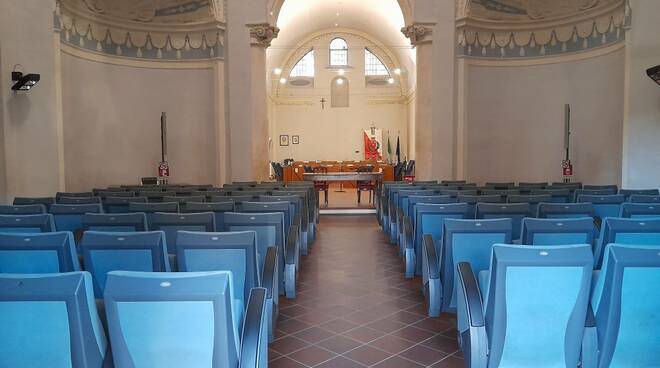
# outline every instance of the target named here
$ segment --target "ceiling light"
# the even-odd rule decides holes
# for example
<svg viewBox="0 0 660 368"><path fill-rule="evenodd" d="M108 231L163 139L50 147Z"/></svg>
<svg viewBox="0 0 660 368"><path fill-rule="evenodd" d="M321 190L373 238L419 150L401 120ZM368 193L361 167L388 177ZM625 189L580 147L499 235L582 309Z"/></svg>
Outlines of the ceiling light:
<svg viewBox="0 0 660 368"><path fill-rule="evenodd" d="M284 78L280 78L279 82L281 83L279 84L286 84L287 80L287 79L283 77Z"/></svg>
<svg viewBox="0 0 660 368"><path fill-rule="evenodd" d="M395 67L394 72L396 75L400 75L401 74L401 70L400 68L396 68Z"/></svg>
<svg viewBox="0 0 660 368"><path fill-rule="evenodd" d="M334 23L334 26L337 27L338 27L339 24L338 23Z"/></svg>
<svg viewBox="0 0 660 368"><path fill-rule="evenodd" d="M342 85L344 82L345 81L341 78L338 78L336 82L338 85Z"/></svg>
<svg viewBox="0 0 660 368"><path fill-rule="evenodd" d="M339 75L343 75L345 74L345 70L344 69L340 69L337 71Z"/></svg>
<svg viewBox="0 0 660 368"><path fill-rule="evenodd" d="M395 81L394 78L389 78L388 81L389 84L394 84Z"/></svg>
<svg viewBox="0 0 660 368"><path fill-rule="evenodd" d="M340 14L338 11L336 14L337 18Z"/></svg>
<svg viewBox="0 0 660 368"><path fill-rule="evenodd" d="M275 68L273 71L275 75L280 75L282 73L282 69L280 68Z"/></svg>
<svg viewBox="0 0 660 368"><path fill-rule="evenodd" d="M23 73L19 72L12 72L12 81L16 83L11 87L12 90L17 91L28 91L39 82L40 78L40 74L28 74L24 75Z"/></svg>

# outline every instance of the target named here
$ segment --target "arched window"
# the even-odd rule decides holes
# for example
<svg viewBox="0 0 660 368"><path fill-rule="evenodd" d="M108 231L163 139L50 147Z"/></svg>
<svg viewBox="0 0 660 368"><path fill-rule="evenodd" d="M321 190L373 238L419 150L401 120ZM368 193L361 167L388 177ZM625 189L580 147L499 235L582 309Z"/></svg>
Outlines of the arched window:
<svg viewBox="0 0 660 368"><path fill-rule="evenodd" d="M382 61L375 55L369 49L365 48L365 75L370 76L388 76L389 72Z"/></svg>
<svg viewBox="0 0 660 368"><path fill-rule="evenodd" d="M314 77L315 73L314 62L314 50L311 50L305 54L295 65L292 69L290 73L290 77Z"/></svg>
<svg viewBox="0 0 660 368"><path fill-rule="evenodd" d="M330 50L330 66L348 66L348 45L344 39L340 38L334 38L330 43L329 52Z"/></svg>
<svg viewBox="0 0 660 368"><path fill-rule="evenodd" d="M331 84L331 108L342 107L349 107L349 81L344 77L339 76L332 79Z"/></svg>

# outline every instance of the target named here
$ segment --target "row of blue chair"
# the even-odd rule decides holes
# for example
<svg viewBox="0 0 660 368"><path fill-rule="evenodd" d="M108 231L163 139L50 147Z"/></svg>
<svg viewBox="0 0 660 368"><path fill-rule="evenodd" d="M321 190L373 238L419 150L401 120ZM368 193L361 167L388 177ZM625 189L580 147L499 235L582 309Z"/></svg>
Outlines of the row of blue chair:
<svg viewBox="0 0 660 368"><path fill-rule="evenodd" d="M268 361L266 289L256 287L249 291L245 311L235 304L236 296L231 272L224 271L169 273L113 271L108 274L103 307L107 320L104 328L92 292L92 276L86 272L77 271L69 273L45 274L0 274L0 323L3 327L0 331L0 367L89 367L93 368L168 367L266 367Z"/></svg>

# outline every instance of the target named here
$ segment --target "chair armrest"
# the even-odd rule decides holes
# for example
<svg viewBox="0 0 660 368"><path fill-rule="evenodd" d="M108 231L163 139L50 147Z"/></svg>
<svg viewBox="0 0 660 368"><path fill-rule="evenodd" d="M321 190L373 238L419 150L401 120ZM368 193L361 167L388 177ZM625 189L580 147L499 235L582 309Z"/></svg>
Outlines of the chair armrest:
<svg viewBox="0 0 660 368"><path fill-rule="evenodd" d="M427 273L429 278L434 279L439 279L439 266L433 239L430 234L423 234L423 251L425 252L427 261Z"/></svg>
<svg viewBox="0 0 660 368"><path fill-rule="evenodd" d="M396 209L397 219L397 224L401 224L403 223L404 213L402 208L401 207L397 207Z"/></svg>
<svg viewBox="0 0 660 368"><path fill-rule="evenodd" d="M261 367L264 361L267 361L267 357L263 356L267 351L267 333L266 310L266 290L262 288L253 288L250 292L247 305L241 340L241 348L239 368L256 368Z"/></svg>
<svg viewBox="0 0 660 368"><path fill-rule="evenodd" d="M460 262L458 265L458 274L460 286L463 295L467 313L466 316L470 327L485 327L485 319L483 313L483 303L478 283L470 265L468 262Z"/></svg>
<svg viewBox="0 0 660 368"><path fill-rule="evenodd" d="M396 223L396 209L397 207L391 200L389 204L389 209L390 223Z"/></svg>
<svg viewBox="0 0 660 368"><path fill-rule="evenodd" d="M405 240L405 242L406 248L410 249L414 249L413 238L414 230L412 224L412 220L410 216L404 216L403 223L403 229Z"/></svg>
<svg viewBox="0 0 660 368"><path fill-rule="evenodd" d="M272 293L275 289L277 281L276 273L277 267L277 247L268 247L267 252L265 258L262 277L262 287L267 290L266 298L277 298L279 295Z"/></svg>
<svg viewBox="0 0 660 368"><path fill-rule="evenodd" d="M579 366L582 368L594 368L598 366L598 359L599 355L598 346L598 334L595 317L590 303L589 302L585 323L584 335L582 341L581 361Z"/></svg>
<svg viewBox="0 0 660 368"><path fill-rule="evenodd" d="M296 225L290 227L289 232L287 238L287 242L285 250L285 264L296 264L296 256L299 252L298 245L299 244L298 239L299 227Z"/></svg>
<svg viewBox="0 0 660 368"><path fill-rule="evenodd" d="M596 320L594 315L593 310L590 303L589 303L587 311L586 319L585 323L585 327L589 328L592 327L596 327Z"/></svg>

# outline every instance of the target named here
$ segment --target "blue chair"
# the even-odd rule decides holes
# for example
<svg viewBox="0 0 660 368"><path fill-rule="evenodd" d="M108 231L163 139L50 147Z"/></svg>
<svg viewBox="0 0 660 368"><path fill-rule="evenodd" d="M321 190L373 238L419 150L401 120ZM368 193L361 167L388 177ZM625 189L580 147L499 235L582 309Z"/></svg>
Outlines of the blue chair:
<svg viewBox="0 0 660 368"><path fill-rule="evenodd" d="M486 182L485 187L490 188L494 190L506 190L511 189L515 187L515 183L513 182Z"/></svg>
<svg viewBox="0 0 660 368"><path fill-rule="evenodd" d="M403 184L400 182L394 182L396 183L384 184L382 191L382 195L378 201L380 210L381 224L385 233L389 235L390 229L390 211L391 192L396 189L404 189L411 190L415 187L408 183Z"/></svg>
<svg viewBox="0 0 660 368"><path fill-rule="evenodd" d="M524 218L522 224L521 243L528 245L538 245L545 246L575 244L587 244L594 245L595 237L597 231L591 217L583 218L551 219L546 219Z"/></svg>
<svg viewBox="0 0 660 368"><path fill-rule="evenodd" d="M215 196L215 195L211 197L211 202L222 202L233 201L236 211L241 211L243 202L253 201L254 197L251 195L235 195Z"/></svg>
<svg viewBox="0 0 660 368"><path fill-rule="evenodd" d="M476 215L476 209L477 203L505 203L505 198L498 194L495 195L458 195L457 199L459 203L467 203L468 207L468 219L475 219Z"/></svg>
<svg viewBox="0 0 660 368"><path fill-rule="evenodd" d="M287 197L292 196L300 196L303 200L303 204L301 212L301 227L307 230L307 239L305 244L305 249L308 253L315 239L316 225L318 222L318 212L319 210L314 187L310 182L308 186L306 183L304 188L296 188L293 190L290 188L286 190L275 190L271 193L273 197L283 196Z"/></svg>
<svg viewBox="0 0 660 368"><path fill-rule="evenodd" d="M49 273L80 271L80 266L76 251L73 234L69 232L52 232L50 233L23 234L17 233L0 233L0 273L18 273L22 274Z"/></svg>
<svg viewBox="0 0 660 368"><path fill-rule="evenodd" d="M502 197L503 198L503 202L506 202L508 197L514 195L519 195L521 194L520 190L516 189L494 189L486 188L480 190L480 194L483 196L489 196L498 195Z"/></svg>
<svg viewBox="0 0 660 368"><path fill-rule="evenodd" d="M617 190L615 189L577 189L574 193L573 202L577 202L578 197L583 195L590 196L604 196L617 195Z"/></svg>
<svg viewBox="0 0 660 368"><path fill-rule="evenodd" d="M540 203L538 206L538 218L553 218L558 219L573 218L594 217L594 206L590 203Z"/></svg>
<svg viewBox="0 0 660 368"><path fill-rule="evenodd" d="M406 248L405 257L405 264L415 265L415 275L422 275L423 234L430 234L436 247L436 253L437 255L441 245L445 219L468 219L468 205L464 203L436 204L428 204L418 203L415 210L414 249Z"/></svg>
<svg viewBox="0 0 660 368"><path fill-rule="evenodd" d="M267 367L267 350L266 289L256 288L251 291L245 312L238 310L232 285L232 275L229 271L170 273L115 271L109 273L104 298L115 368L144 367Z"/></svg>
<svg viewBox="0 0 660 368"><path fill-rule="evenodd" d="M635 195L647 195L656 196L660 195L660 191L657 189L621 189L618 193L624 195L627 200L630 196Z"/></svg>
<svg viewBox="0 0 660 368"><path fill-rule="evenodd" d="M174 191L138 191L138 196L146 198L148 203L157 203L164 202L163 199L165 197L171 197L176 196L176 192Z"/></svg>
<svg viewBox="0 0 660 368"><path fill-rule="evenodd" d="M599 219L601 219L608 217L618 217L621 211L621 206L625 201L624 195L578 195L576 201L578 203L592 203L594 210L594 216Z"/></svg>
<svg viewBox="0 0 660 368"><path fill-rule="evenodd" d="M27 205L42 204L48 208L55 203L55 197L15 197L13 201L13 205Z"/></svg>
<svg viewBox="0 0 660 368"><path fill-rule="evenodd" d="M628 202L633 203L660 203L660 195L630 195L628 198Z"/></svg>
<svg viewBox="0 0 660 368"><path fill-rule="evenodd" d="M621 205L621 212L619 217L626 218L640 219L649 218L660 218L660 204L650 203L625 203Z"/></svg>
<svg viewBox="0 0 660 368"><path fill-rule="evenodd" d="M220 231L224 228L223 224L224 218L224 213L229 212L235 212L235 205L233 201L225 201L221 202L187 202L186 207L181 209L181 212L186 213L213 212L215 219L215 225L216 227L214 231Z"/></svg>
<svg viewBox="0 0 660 368"><path fill-rule="evenodd" d="M0 205L0 214L5 215L22 215L43 214L47 213L47 209L45 205L41 204L34 204L30 205Z"/></svg>
<svg viewBox="0 0 660 368"><path fill-rule="evenodd" d="M135 192L122 190L112 190L106 189L98 190L94 189L93 192L95 196L99 197L103 200L110 197L135 197Z"/></svg>
<svg viewBox="0 0 660 368"><path fill-rule="evenodd" d="M80 243L80 247L85 267L91 274L93 279L94 293L97 298L102 298L106 283L107 274L111 271L121 270L126 271L169 272L171 269L167 254L166 238L162 231L146 232L116 232L86 231Z"/></svg>
<svg viewBox="0 0 660 368"><path fill-rule="evenodd" d="M645 246L656 248L660 248L660 219L633 219L611 218L607 218L602 221L600 236L594 252L594 256L596 269L600 269L603 262L603 254L605 249L608 244L613 243L626 245Z"/></svg>
<svg viewBox="0 0 660 368"><path fill-rule="evenodd" d="M529 247L510 245L495 245L492 252L489 271L482 271L478 282L470 264L464 261L458 264L458 274L460 282L458 287L457 320L458 335L467 367L475 368L498 367L577 367L579 362L587 314L593 265L593 257L590 245L579 245L544 247Z"/></svg>
<svg viewBox="0 0 660 368"><path fill-rule="evenodd" d="M81 367L98 368L112 366L105 360L112 360L107 353L108 345L92 293L92 280L88 272L73 272L49 274L0 274L0 362L0 367Z"/></svg>
<svg viewBox="0 0 660 368"><path fill-rule="evenodd" d="M266 254L259 254L260 250L257 244L257 235L255 231L214 233L189 232L180 231L177 246L177 262L179 271L186 272L219 271L223 270L232 272L235 292L240 304L239 310L243 311L252 287L263 287L267 290L266 297L267 310L269 325L269 341L273 341L276 321L278 313L277 309L279 293L276 273L277 269L277 247L266 247ZM261 259L265 260L263 264L258 263Z"/></svg>
<svg viewBox="0 0 660 368"><path fill-rule="evenodd" d="M547 188L554 189L567 189L573 192L578 189L583 189L583 184L579 182L568 182L570 183L562 182L554 182Z"/></svg>
<svg viewBox="0 0 660 368"><path fill-rule="evenodd" d="M552 199L551 199L550 203L569 203L573 200L573 195L569 189L536 189L531 191L531 195L550 195Z"/></svg>
<svg viewBox="0 0 660 368"><path fill-rule="evenodd" d="M79 239L79 235L82 230L82 220L84 215L88 213L102 213L102 209L100 204L84 204L80 205L58 204L50 205L49 211L53 216L53 217L57 231L69 231L73 232L77 240Z"/></svg>
<svg viewBox="0 0 660 368"><path fill-rule="evenodd" d="M611 194L617 194L618 192L618 185L612 185L614 184L610 185L583 185L582 189L587 190L607 190L611 192Z"/></svg>
<svg viewBox="0 0 660 368"><path fill-rule="evenodd" d="M521 223L524 218L532 216L531 207L528 203L478 203L476 209L476 219L503 219L507 218L512 220L512 240L515 241L519 240L521 235Z"/></svg>
<svg viewBox="0 0 660 368"><path fill-rule="evenodd" d="M538 203L550 203L552 200L552 196L548 194L544 195L533 195L529 194L527 195L512 195L508 196L507 201L509 203L528 203L530 206L531 217L537 217L538 213Z"/></svg>
<svg viewBox="0 0 660 368"><path fill-rule="evenodd" d="M92 197L94 196L93 192L57 192L55 197L56 203L59 203L60 199L64 197L70 198L79 197Z"/></svg>
<svg viewBox="0 0 660 368"><path fill-rule="evenodd" d="M49 214L37 214L35 215L0 215L0 232L8 233L31 233L52 232L56 231L53 215Z"/></svg>
<svg viewBox="0 0 660 368"><path fill-rule="evenodd" d="M199 196L195 196L189 195L191 196L172 196L174 197L167 196L163 197L163 202L175 202L179 204L180 212L186 212L187 204L190 202L195 202L199 203L207 201L207 197L203 195Z"/></svg>
<svg viewBox="0 0 660 368"><path fill-rule="evenodd" d="M73 205L92 204L101 204L101 198L99 197L60 197L57 202L57 204L69 204Z"/></svg>
<svg viewBox="0 0 660 368"><path fill-rule="evenodd" d="M88 213L83 216L82 223L82 228L84 232L89 230L93 231L114 232L134 232L147 231L147 218L145 213L124 213L100 214Z"/></svg>
<svg viewBox="0 0 660 368"><path fill-rule="evenodd" d="M144 213L147 215L147 219L148 225L155 213L179 213L179 207L178 203L174 202L149 203L143 202L129 202L128 207L129 212L132 213L137 212Z"/></svg>
<svg viewBox="0 0 660 368"><path fill-rule="evenodd" d="M440 184L452 185L456 185L465 184L466 182L466 180L441 180Z"/></svg>
<svg viewBox="0 0 660 368"><path fill-rule="evenodd" d="M415 216L416 205L419 203L434 204L438 204L457 203L457 199L450 196L442 195L426 195L422 196L412 196L408 197L408 215L404 216L402 223L403 224L402 231L400 235L401 239L399 242L399 255L406 259L410 259L410 257L406 258L405 255L406 249L414 250ZM414 277L415 271L415 263L406 264L406 277L410 278Z"/></svg>
<svg viewBox="0 0 660 368"><path fill-rule="evenodd" d="M530 194L534 190L540 190L544 189L548 186L548 182L519 182L517 187L521 192L523 194Z"/></svg>
<svg viewBox="0 0 660 368"><path fill-rule="evenodd" d="M310 238L309 231L309 217L307 213L308 209L305 205L303 198L299 195L295 195L283 196L285 195L267 196L263 195L259 197L259 201L268 203L277 202L287 202L294 205L294 215L291 220L293 225L299 227L299 233L298 237L299 249L300 254L305 255L309 254L310 243L309 238Z"/></svg>
<svg viewBox="0 0 660 368"><path fill-rule="evenodd" d="M478 196L478 190L476 189L456 190L452 190L448 189L446 190L441 190L440 193L442 195L448 195L454 198L456 198L460 195Z"/></svg>
<svg viewBox="0 0 660 368"><path fill-rule="evenodd" d="M493 245L495 244L512 242L512 219L476 220L463 220L445 219L444 224L443 240L440 249L436 249L431 234L424 234L423 273L423 288L428 304L428 316L433 317L438 317L442 311L449 312L456 312L457 281L456 273L457 265L461 262L468 262L477 273L482 270L487 270Z"/></svg>
<svg viewBox="0 0 660 368"><path fill-rule="evenodd" d="M214 213L210 212L178 214L174 213L162 213L158 212L151 215L153 216L148 221L148 227L150 231L163 231L166 236L168 251L169 254L176 254L177 233L179 231L214 232L216 228L215 221L215 217Z"/></svg>
<svg viewBox="0 0 660 368"><path fill-rule="evenodd" d="M281 211L272 213L225 213L225 227L223 231L237 232L246 231L255 231L257 234L257 243L259 247L258 254L265 256L267 252L268 247L277 247L278 270L277 274L278 280L278 288L280 295L284 294L289 298L295 298L296 292L296 284L297 274L295 237L290 237L285 244L284 227L284 215ZM260 258L259 264L264 264L265 260Z"/></svg>
<svg viewBox="0 0 660 368"><path fill-rule="evenodd" d="M657 366L660 359L660 319L657 314L660 309L660 294L657 289L660 284L660 255L657 250L631 245L609 244L606 250L602 269L599 275L592 293L591 304L594 319L585 333L585 344L582 367L650 367Z"/></svg>
<svg viewBox="0 0 660 368"><path fill-rule="evenodd" d="M409 215L409 197L414 196L432 196L438 193L431 190L425 190L399 190L397 194L397 201L394 205L394 220L396 218L394 239L390 239L390 243L395 243L401 250L402 243L402 239L404 232L404 226L403 222L405 217Z"/></svg>
<svg viewBox="0 0 660 368"><path fill-rule="evenodd" d="M146 204L148 200L144 197L132 197L134 196L126 197L113 197L107 197L102 200L104 212L109 213L130 213L130 203L141 203Z"/></svg>

